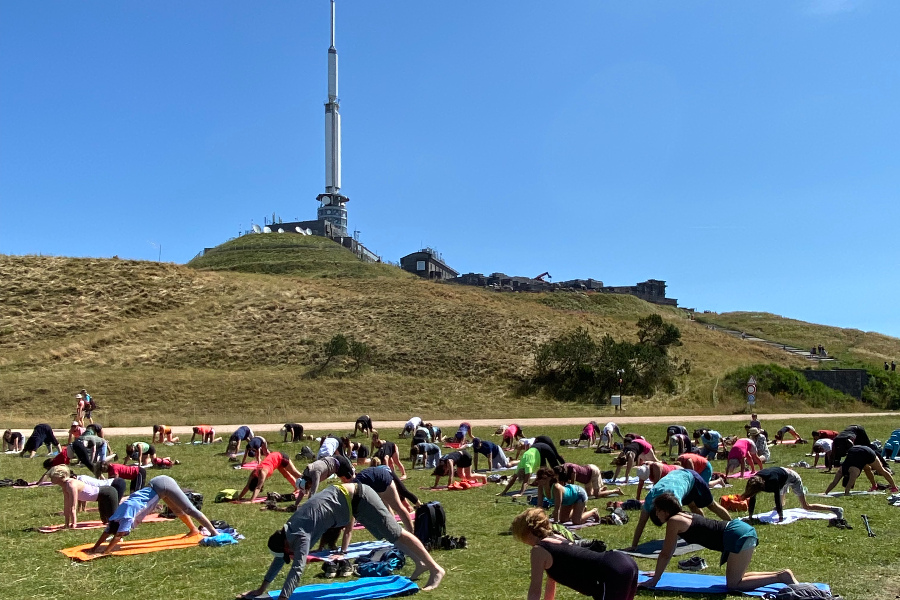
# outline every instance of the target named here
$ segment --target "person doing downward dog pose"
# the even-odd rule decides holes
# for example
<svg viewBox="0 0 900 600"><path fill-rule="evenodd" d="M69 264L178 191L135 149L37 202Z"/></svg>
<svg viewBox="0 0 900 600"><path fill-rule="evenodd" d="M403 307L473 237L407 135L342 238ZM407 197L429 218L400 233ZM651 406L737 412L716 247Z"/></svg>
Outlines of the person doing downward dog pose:
<svg viewBox="0 0 900 600"><path fill-rule="evenodd" d="M524 437L524 433L521 427L517 424L510 424L512 425L502 427L495 433L501 436L501 446L502 446L508 449L513 448L515 443L519 440Z"/></svg>
<svg viewBox="0 0 900 600"><path fill-rule="evenodd" d="M446 454L440 458L436 467L432 473L435 478L434 488L438 488L441 477L448 476L448 487L453 484L454 475L464 481L473 480L480 481L487 484L487 477L484 475L472 473L471 468L473 462L471 457L466 450L460 450Z"/></svg>
<svg viewBox="0 0 900 600"><path fill-rule="evenodd" d="M202 425L200 426L195 426L192 428L193 432L190 443L193 444L197 436L200 436L200 441L205 444L221 441L222 437L216 438L215 435L215 430L212 426Z"/></svg>
<svg viewBox="0 0 900 600"><path fill-rule="evenodd" d="M193 505L174 480L167 476L157 476L151 480L148 486L128 496L108 519L108 525L88 553L97 553L110 534L114 536L102 553L106 554L112 551L116 544L142 522L147 515L152 513L160 501L164 502L168 507L189 529L188 535L196 535L200 532L191 519L193 518L206 528L211 536L219 534L209 519Z"/></svg>
<svg viewBox="0 0 900 600"><path fill-rule="evenodd" d="M673 446L677 446L679 455L685 452L689 452L691 447L687 429L683 426L679 425L671 425L667 427L666 436L662 446L667 447L667 455L671 456ZM684 438L678 437L683 435Z"/></svg>
<svg viewBox="0 0 900 600"><path fill-rule="evenodd" d="M350 464L347 458L341 455L334 457L330 456L319 459L308 464L305 468L301 476L297 481L297 486L298 494L296 503L299 504L305 495L312 497L317 491L320 483L338 472L339 465L343 463Z"/></svg>
<svg viewBox="0 0 900 600"><path fill-rule="evenodd" d="M152 438L152 443L161 443L167 442L174 444L179 442L180 438L173 435L171 426L161 425L153 425Z"/></svg>
<svg viewBox="0 0 900 600"><path fill-rule="evenodd" d="M140 466L146 466L151 465L156 457L156 450L154 446L145 442L134 442L126 446L122 461L124 464L129 459L137 461Z"/></svg>
<svg viewBox="0 0 900 600"><path fill-rule="evenodd" d="M125 484L123 479L106 480L105 485L99 484L101 482L86 477L87 481L76 478L68 467L60 465L51 468L49 472L50 481L61 488L64 496L64 506L65 528L73 528L78 524L77 515L78 509L82 510L86 502L100 502L101 495L105 498L114 496L114 506L118 506L119 500L124 496Z"/></svg>
<svg viewBox="0 0 900 600"><path fill-rule="evenodd" d="M509 461L501 447L489 441L478 438L474 438L473 443L475 471L478 471L478 460L479 454L484 455L489 460L489 470L502 470L516 465L517 461Z"/></svg>
<svg viewBox="0 0 900 600"><path fill-rule="evenodd" d="M411 447L411 468L415 468L418 458L422 456L423 468L435 468L442 455L440 447L436 444L430 443L421 443Z"/></svg>
<svg viewBox="0 0 900 600"><path fill-rule="evenodd" d="M3 452L22 452L24 444L24 436L19 432L14 432L7 428L3 435Z"/></svg>
<svg viewBox="0 0 900 600"><path fill-rule="evenodd" d="M824 458L825 469L824 473L830 473L834 465L833 460L833 440L826 437L821 437L815 441L812 448L812 452L814 457L814 462L813 469L817 466L820 455Z"/></svg>
<svg viewBox="0 0 900 600"><path fill-rule="evenodd" d="M872 443L867 433L863 427L858 425L852 425L835 436L833 443L833 460L835 465L841 462L843 458L854 445L866 446L872 449L879 458L882 466L886 466L886 461L882 456L879 448Z"/></svg>
<svg viewBox="0 0 900 600"><path fill-rule="evenodd" d="M547 600L555 598L557 582L584 595L601 600L634 600L638 585L638 566L632 557L617 551L596 552L574 544L553 532L551 522L542 509L532 508L516 516L512 522L511 531L516 540L532 547L530 558L531 574L527 600L540 600L544 574L548 575L543 597Z"/></svg>
<svg viewBox="0 0 900 600"><path fill-rule="evenodd" d="M849 495L854 486L857 478L864 471L871 484L870 491L877 491L877 484L873 474L873 470L888 481L891 493L897 493L898 489L892 476L883 466L874 450L866 446L852 446L846 455L844 462L838 466L834 479L825 490L826 495L842 480L842 484L845 489L845 495Z"/></svg>
<svg viewBox="0 0 900 600"><path fill-rule="evenodd" d="M400 469L402 474L401 478L405 479L407 475L405 468L400 459L399 450L395 443L385 440L380 439L372 443L373 447L377 449L375 456L381 458L383 463L388 466L393 470Z"/></svg>
<svg viewBox="0 0 900 600"><path fill-rule="evenodd" d="M388 467L383 466L367 468L357 473L350 463L342 464L338 468L337 475L345 483L355 482L365 485L373 489L378 495L387 507L399 517L405 529L410 532L414 532L412 520L409 515L412 510L420 505L420 501Z"/></svg>
<svg viewBox="0 0 900 600"><path fill-rule="evenodd" d="M38 448L43 445L47 446L48 453L52 452L52 447L55 446L58 452L61 451L61 446L54 434L52 427L47 423L35 425L32 433L25 442L20 455L23 457L28 454L27 458L34 458Z"/></svg>
<svg viewBox="0 0 900 600"><path fill-rule="evenodd" d="M680 502L679 506L688 506L692 512L703 515L702 508L708 508L724 521L730 521L731 517L727 510L714 500L711 492L708 486L699 474L692 470L683 469L671 472L662 478L649 490L641 510L639 520L634 533L630 550L637 546L648 519L658 526L662 524L658 519L654 507L654 501L663 494L670 493Z"/></svg>
<svg viewBox="0 0 900 600"><path fill-rule="evenodd" d="M298 423L286 423L282 428L284 435L283 441L286 443L289 441L293 443L304 439L304 426Z"/></svg>
<svg viewBox="0 0 900 600"><path fill-rule="evenodd" d="M644 483L649 479L654 485L663 477L669 473L676 470L684 468L679 465L671 465L661 462L655 462L651 461L645 463L636 469L636 473L639 480L637 488L636 500L640 500L644 487Z"/></svg>
<svg viewBox="0 0 900 600"><path fill-rule="evenodd" d="M598 466L592 464L584 465L579 465L571 463L567 463L553 468L557 475L561 483L579 483L585 486L587 493L590 498L602 498L623 493L620 487L610 490L603 486L601 472Z"/></svg>
<svg viewBox="0 0 900 600"><path fill-rule="evenodd" d="M624 476L627 483L632 468L645 462L650 461L659 462L650 443L643 439L639 438L635 438L626 442L622 451L615 461L616 465L614 480L618 479L622 466L626 467Z"/></svg>
<svg viewBox="0 0 900 600"><path fill-rule="evenodd" d="M413 434L416 429L423 424L423 420L419 417L416 416L407 421L399 435L400 438L404 438L409 436Z"/></svg>
<svg viewBox="0 0 900 600"><path fill-rule="evenodd" d="M736 469L736 477L740 478L747 471L746 464L749 457L750 471L755 471L754 465L758 465L759 469L763 469L763 464L757 453L755 441L746 438L736 440L729 451L728 460L726 467L725 477L726 481L732 469Z"/></svg>
<svg viewBox="0 0 900 600"><path fill-rule="evenodd" d="M360 433L365 437L369 437L374 428L371 419L369 415L362 415L355 420L354 431L351 435L355 437L358 431Z"/></svg>
<svg viewBox="0 0 900 600"><path fill-rule="evenodd" d="M805 441L797 432L793 426L787 425L778 430L775 434L774 438L773 445L783 442L784 436L789 434L795 440L799 443L804 443Z"/></svg>
<svg viewBox="0 0 900 600"><path fill-rule="evenodd" d="M290 518L283 527L270 536L267 547L275 556L259 588L245 593L238 597L246 599L270 598L266 591L285 564L291 564L278 600L288 600L300 582L310 550L328 529L343 528L341 548L337 555L343 555L348 550L354 523L358 520L375 538L384 539L394 544L417 565L410 578L416 580L425 572L429 572L429 578L423 590L429 591L438 587L445 572L434 560L419 540L411 533L403 530L392 516L374 490L365 485L354 483L343 483L325 489L300 507Z"/></svg>
<svg viewBox="0 0 900 600"><path fill-rule="evenodd" d="M232 455L236 455L240 450L241 442L248 441L254 437L255 437L253 432L249 426L242 425L230 436L226 453Z"/></svg>
<svg viewBox="0 0 900 600"><path fill-rule="evenodd" d="M468 439L474 439L472 432L472 426L467 422L462 422L459 426L457 431L454 436L454 441L457 443L464 443Z"/></svg>
<svg viewBox="0 0 900 600"><path fill-rule="evenodd" d="M513 497L521 496L524 492L529 482L531 475L535 473L540 466L546 466L539 449L535 447L531 447L525 451L517 465L517 469L513 477L509 478L509 482L504 490L496 495L500 496L505 495L518 480L522 482L521 489Z"/></svg>
<svg viewBox="0 0 900 600"><path fill-rule="evenodd" d="M549 466L553 467L564 464L566 461L559 453L553 441L547 436L541 435L535 437L531 447L536 447L541 455L542 466Z"/></svg>
<svg viewBox="0 0 900 600"><path fill-rule="evenodd" d="M582 441L587 441L588 448L592 447L596 438L600 433L598 425L593 421L592 421L585 425L579 437L578 443L576 445L577 448Z"/></svg>
<svg viewBox="0 0 900 600"><path fill-rule="evenodd" d="M333 456L338 453L338 450L340 446L340 440L336 437L330 434L329 434L321 438L319 438L320 446L316 456L317 459Z"/></svg>
<svg viewBox="0 0 900 600"><path fill-rule="evenodd" d="M302 476L286 454L282 452L272 452L262 460L259 463L258 467L249 474L247 483L239 495L238 499L242 500L248 491L252 491L251 501L256 499L262 490L267 479L274 474L276 470L282 474L295 490L297 486L297 480Z"/></svg>
<svg viewBox="0 0 900 600"><path fill-rule="evenodd" d="M560 483L558 476L554 469L549 467L542 467L536 472L535 483L543 497L553 502L554 510L551 518L558 523L563 523L571 521L573 525L581 525L592 519L599 520L599 514L596 508L585 511L588 495L585 489L575 484L564 484Z"/></svg>
<svg viewBox="0 0 900 600"><path fill-rule="evenodd" d="M620 439L624 439L624 438L617 424L613 422L608 422L603 428L599 436L598 448L603 447L611 448L613 441L613 434L618 435Z"/></svg>
<svg viewBox="0 0 900 600"><path fill-rule="evenodd" d="M250 458L256 459L257 461L261 460L270 453L269 447L266 439L260 436L254 436L247 444L246 449L241 461L242 466L247 463Z"/></svg>
<svg viewBox="0 0 900 600"><path fill-rule="evenodd" d="M639 585L651 588L657 585L674 553L679 536L690 544L697 544L711 550L721 552L720 565L726 565L726 584L729 590L748 591L776 583L794 584L798 582L789 569L776 572L747 572L758 540L755 528L740 520L720 521L709 519L697 514L689 514L682 511L681 503L674 494L667 492L656 497L652 510L654 523L660 526L665 524L666 532L662 550L659 555L655 571L650 579Z"/></svg>
<svg viewBox="0 0 900 600"><path fill-rule="evenodd" d="M748 517L752 519L755 511L756 495L762 492L774 493L775 505L779 520L783 520L783 505L788 488L796 495L802 508L809 511L820 511L833 512L839 519L843 518L843 508L815 504L811 504L807 501L803 484L799 475L791 469L779 467L772 467L761 470L748 480L745 491L741 494L741 498L748 501Z"/></svg>

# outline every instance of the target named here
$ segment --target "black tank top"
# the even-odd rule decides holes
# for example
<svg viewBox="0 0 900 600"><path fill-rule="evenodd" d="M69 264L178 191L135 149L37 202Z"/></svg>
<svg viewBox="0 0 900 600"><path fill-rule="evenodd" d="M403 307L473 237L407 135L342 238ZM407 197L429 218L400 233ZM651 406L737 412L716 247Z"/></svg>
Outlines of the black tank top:
<svg viewBox="0 0 900 600"><path fill-rule="evenodd" d="M472 457L465 451L456 451L442 456L442 461L453 460L455 467L467 468L472 465Z"/></svg>
<svg viewBox="0 0 900 600"><path fill-rule="evenodd" d="M636 578L637 566L631 558L615 551L605 552L596 552L567 542L561 543L554 543L541 540L537 545L549 553L553 561L551 567L546 571L548 576L560 584L591 597L604 597L606 586L623 580L630 581Z"/></svg>
<svg viewBox="0 0 900 600"><path fill-rule="evenodd" d="M687 530L678 535L683 539L690 544L698 544L708 549L720 552L724 552L724 531L729 522L720 520L714 520L695 514L691 514L691 524Z"/></svg>

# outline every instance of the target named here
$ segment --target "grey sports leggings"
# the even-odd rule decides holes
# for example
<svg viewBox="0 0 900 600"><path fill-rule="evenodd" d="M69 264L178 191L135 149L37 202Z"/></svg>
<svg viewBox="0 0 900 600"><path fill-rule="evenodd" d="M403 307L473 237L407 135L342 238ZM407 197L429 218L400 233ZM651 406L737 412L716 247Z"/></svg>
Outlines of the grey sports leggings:
<svg viewBox="0 0 900 600"><path fill-rule="evenodd" d="M205 518L202 514L190 501L180 488L175 480L168 476L157 476L150 481L149 485L159 497L176 515L180 516L185 515L198 520Z"/></svg>

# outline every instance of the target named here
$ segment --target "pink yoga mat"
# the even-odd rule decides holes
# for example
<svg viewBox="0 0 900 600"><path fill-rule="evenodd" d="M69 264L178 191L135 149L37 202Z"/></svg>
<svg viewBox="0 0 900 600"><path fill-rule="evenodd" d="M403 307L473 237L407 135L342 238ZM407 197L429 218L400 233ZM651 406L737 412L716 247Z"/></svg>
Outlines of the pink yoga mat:
<svg viewBox="0 0 900 600"><path fill-rule="evenodd" d="M237 468L249 470L255 469L259 466L257 462L249 462L239 466L235 468Z"/></svg>
<svg viewBox="0 0 900 600"><path fill-rule="evenodd" d="M433 491L466 491L464 490L450 489L446 486L440 486L436 487L421 487L420 490ZM469 489L483 486L485 484L481 482L469 482L470 487Z"/></svg>
<svg viewBox="0 0 900 600"><path fill-rule="evenodd" d="M443 444L444 449L445 448L458 449L466 445L463 441L463 443L451 442L447 442Z"/></svg>
<svg viewBox="0 0 900 600"><path fill-rule="evenodd" d="M228 503L239 504L248 504L263 503L266 501L266 497L261 496L252 501L248 499L246 500L232 500Z"/></svg>

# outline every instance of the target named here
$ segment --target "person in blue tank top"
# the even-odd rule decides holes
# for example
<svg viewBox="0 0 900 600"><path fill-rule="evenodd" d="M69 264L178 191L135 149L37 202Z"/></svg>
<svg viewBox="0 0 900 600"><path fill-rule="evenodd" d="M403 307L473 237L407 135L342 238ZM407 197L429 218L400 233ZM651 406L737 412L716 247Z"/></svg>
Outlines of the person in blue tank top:
<svg viewBox="0 0 900 600"><path fill-rule="evenodd" d="M551 467L540 467L536 474L535 484L538 488L539 495L553 502L553 510L552 519L557 523L565 523L570 522L574 525L581 525L591 520L599 520L599 514L597 509L585 510L588 497L586 490L580 486L573 484L561 484L556 473Z"/></svg>

